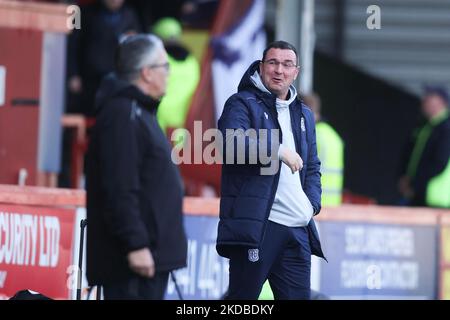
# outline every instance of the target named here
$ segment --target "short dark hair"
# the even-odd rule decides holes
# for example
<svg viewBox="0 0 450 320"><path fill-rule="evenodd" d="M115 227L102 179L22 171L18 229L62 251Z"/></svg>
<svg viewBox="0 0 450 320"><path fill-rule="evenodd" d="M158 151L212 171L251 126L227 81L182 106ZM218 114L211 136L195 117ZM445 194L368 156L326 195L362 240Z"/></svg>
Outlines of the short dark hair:
<svg viewBox="0 0 450 320"><path fill-rule="evenodd" d="M157 48L163 48L163 45L160 39L153 35L145 34L135 34L123 38L116 51L115 60L115 70L119 78L130 82L136 79L139 75L139 71L147 64L151 64L156 58Z"/></svg>
<svg viewBox="0 0 450 320"><path fill-rule="evenodd" d="M440 97L446 103L444 104L449 104L449 100L450 101L448 93L445 87L440 85L431 85L429 84L424 86L424 94L425 96L432 95L436 95Z"/></svg>
<svg viewBox="0 0 450 320"><path fill-rule="evenodd" d="M269 50L273 48L289 50L291 50L295 53L297 61L295 62L298 63L298 56L296 48L291 44L285 41L279 40L280 41L275 41L270 43L263 52L262 62L263 61L265 61L266 55Z"/></svg>

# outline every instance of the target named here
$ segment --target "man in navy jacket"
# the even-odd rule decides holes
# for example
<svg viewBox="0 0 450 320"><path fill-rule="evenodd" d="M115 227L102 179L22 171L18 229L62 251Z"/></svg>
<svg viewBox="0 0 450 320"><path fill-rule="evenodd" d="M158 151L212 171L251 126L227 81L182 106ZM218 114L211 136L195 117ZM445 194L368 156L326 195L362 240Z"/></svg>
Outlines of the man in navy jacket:
<svg viewBox="0 0 450 320"><path fill-rule="evenodd" d="M294 46L284 41L275 41L264 50L262 61L256 61L248 68L239 85L238 92L228 99L218 123L219 128L225 138L223 157L221 197L217 244L217 250L220 255L230 259L228 299L257 299L264 282L268 279L276 299L310 299L310 287L311 254L324 257L315 225L312 217L320 212L321 206L320 162L317 153L313 113L298 99L296 89L292 84L299 73L297 52ZM274 165L276 170L270 170Z"/></svg>

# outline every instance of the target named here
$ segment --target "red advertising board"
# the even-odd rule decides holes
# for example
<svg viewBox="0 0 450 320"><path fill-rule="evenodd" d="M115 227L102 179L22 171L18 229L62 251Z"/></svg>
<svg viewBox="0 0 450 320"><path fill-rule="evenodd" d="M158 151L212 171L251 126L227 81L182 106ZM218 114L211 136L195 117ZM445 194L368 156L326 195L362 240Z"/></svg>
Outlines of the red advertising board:
<svg viewBox="0 0 450 320"><path fill-rule="evenodd" d="M28 289L39 292L53 299L69 299L69 292L68 280L69 275L67 271L72 262L75 216L75 209L57 208L16 205L8 205L0 204L0 299L6 299L12 296L19 290Z"/></svg>

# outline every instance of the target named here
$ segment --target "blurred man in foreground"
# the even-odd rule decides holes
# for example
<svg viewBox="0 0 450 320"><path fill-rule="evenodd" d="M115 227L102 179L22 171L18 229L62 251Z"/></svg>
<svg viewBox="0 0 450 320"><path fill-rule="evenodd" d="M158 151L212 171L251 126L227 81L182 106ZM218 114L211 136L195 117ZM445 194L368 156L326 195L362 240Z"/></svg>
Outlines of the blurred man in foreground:
<svg viewBox="0 0 450 320"><path fill-rule="evenodd" d="M105 299L162 299L166 289L169 271L186 266L187 244L182 218L182 205L183 193L182 182L177 168L171 161L170 146L156 119L156 113L159 102L165 92L168 73L167 53L158 37L140 34L127 37L120 45L116 54L115 72L104 79L97 94L96 105L96 121L89 148L87 162L87 208L88 226L87 249L87 277L90 285L103 285Z"/></svg>

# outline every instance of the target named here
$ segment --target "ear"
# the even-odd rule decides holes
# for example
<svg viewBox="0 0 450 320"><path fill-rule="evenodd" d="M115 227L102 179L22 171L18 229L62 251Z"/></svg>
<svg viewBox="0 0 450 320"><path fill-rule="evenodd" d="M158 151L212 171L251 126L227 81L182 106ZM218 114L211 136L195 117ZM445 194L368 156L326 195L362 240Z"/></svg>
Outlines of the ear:
<svg viewBox="0 0 450 320"><path fill-rule="evenodd" d="M300 72L300 67L297 67L295 73L294 80L296 80Z"/></svg>
<svg viewBox="0 0 450 320"><path fill-rule="evenodd" d="M140 72L140 76L146 81L151 81L152 77L152 73L150 68L142 68Z"/></svg>
<svg viewBox="0 0 450 320"><path fill-rule="evenodd" d="M263 63L264 62L260 61L259 66L259 73L261 76L262 73Z"/></svg>

